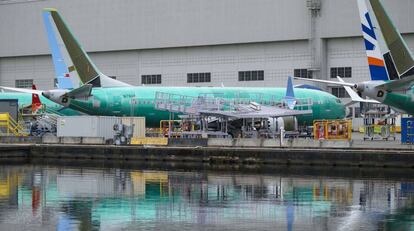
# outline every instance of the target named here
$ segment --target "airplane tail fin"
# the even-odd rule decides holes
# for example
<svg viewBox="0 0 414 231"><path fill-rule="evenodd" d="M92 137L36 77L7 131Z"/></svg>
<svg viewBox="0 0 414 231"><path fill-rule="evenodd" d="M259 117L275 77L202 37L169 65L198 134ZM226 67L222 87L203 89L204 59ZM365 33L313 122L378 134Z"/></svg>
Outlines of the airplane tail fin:
<svg viewBox="0 0 414 231"><path fill-rule="evenodd" d="M385 66L384 58L381 52L380 47L378 42L378 38L375 31L365 0L358 0L358 5L363 35L366 50L368 61L371 78L371 80L381 80L385 81L389 80L387 70Z"/></svg>
<svg viewBox="0 0 414 231"><path fill-rule="evenodd" d="M286 97L290 97L294 98L295 97L294 92L292 80L292 77L289 76L288 79L286 93Z"/></svg>
<svg viewBox="0 0 414 231"><path fill-rule="evenodd" d="M36 93L32 93L32 103L31 107L32 113L34 113L39 110L42 106L42 104L40 100L39 95ZM32 85L32 90L37 90L35 85Z"/></svg>
<svg viewBox="0 0 414 231"><path fill-rule="evenodd" d="M68 69L60 50L58 44L52 25L49 19L50 13L45 11L44 13L43 11L43 18L48 40L49 46L51 50L52 58L55 70L55 74L57 81L57 87L60 89L72 89L73 87L72 81L71 81Z"/></svg>
<svg viewBox="0 0 414 231"><path fill-rule="evenodd" d="M83 84L92 84L93 87L119 87L130 86L130 85L117 80L111 78L103 74L96 66L92 61L89 56L82 47L73 34L65 22L56 9L50 8L45 8L43 12L48 12L52 18L63 41L75 68L78 74L80 79Z"/></svg>
<svg viewBox="0 0 414 231"><path fill-rule="evenodd" d="M286 94L284 98L284 102L287 104L288 108L293 110L296 105L297 101L295 97L293 85L292 81L292 77L289 76L288 79L287 83Z"/></svg>
<svg viewBox="0 0 414 231"><path fill-rule="evenodd" d="M386 60L388 64L388 62L393 63L398 74L398 78L403 78L409 76L414 75L414 60L408 47L397 28L395 26L385 10L380 0L369 0L383 35L386 44L389 50L389 52L385 54Z"/></svg>

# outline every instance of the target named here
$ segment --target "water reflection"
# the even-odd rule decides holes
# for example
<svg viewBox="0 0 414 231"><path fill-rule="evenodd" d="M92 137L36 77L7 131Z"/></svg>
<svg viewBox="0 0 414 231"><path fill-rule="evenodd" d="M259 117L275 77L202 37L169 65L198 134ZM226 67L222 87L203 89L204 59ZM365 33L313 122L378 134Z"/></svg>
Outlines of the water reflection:
<svg viewBox="0 0 414 231"><path fill-rule="evenodd" d="M414 182L326 178L286 177L267 175L250 175L207 172L185 172L159 171L87 168L27 166L1 166L0 171L0 230L126 230L192 230L197 229L220 230L404 230L413 230L414 200Z"/></svg>

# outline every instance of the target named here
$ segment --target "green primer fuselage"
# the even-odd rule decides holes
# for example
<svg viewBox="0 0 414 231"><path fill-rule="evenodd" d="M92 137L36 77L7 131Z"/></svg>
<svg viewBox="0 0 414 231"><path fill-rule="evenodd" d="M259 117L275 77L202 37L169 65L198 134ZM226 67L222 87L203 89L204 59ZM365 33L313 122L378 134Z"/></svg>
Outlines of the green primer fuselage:
<svg viewBox="0 0 414 231"><path fill-rule="evenodd" d="M414 115L414 102L413 98L414 92L414 88L412 88L410 94L407 90L407 93L401 94L403 93L398 93L392 92L386 93L384 100L381 102L392 107L400 110L405 112L406 113L412 115Z"/></svg>
<svg viewBox="0 0 414 231"><path fill-rule="evenodd" d="M83 114L79 112L72 109L68 108L63 109L63 106L52 101L40 95L40 99L42 103L46 106L46 111L49 112L54 113L52 112L57 112L62 115L70 116L75 115L79 115ZM4 93L0 93L0 99L18 99L19 109L29 106L32 104L32 94L28 93L20 93L2 92Z"/></svg>
<svg viewBox="0 0 414 231"><path fill-rule="evenodd" d="M169 112L156 110L154 104L156 92L161 92L165 93L196 97L202 95L216 95L221 98L228 99L233 99L240 98L246 100L256 101L259 94L262 94L262 100L268 101L272 100L280 102L287 92L285 88L235 88L228 87L224 88L216 87L120 87L118 88L93 88L91 97L86 100L75 99L69 100L69 107L84 113L92 115L121 116L135 116L146 117L146 125L149 127L159 127L159 120L165 120L169 119ZM299 99L304 98L311 98L313 102L313 114L297 116L299 124L304 125L312 125L313 120L324 119L341 119L345 117L345 107L341 103L339 99L332 95L321 91L305 89L295 89L295 97Z"/></svg>

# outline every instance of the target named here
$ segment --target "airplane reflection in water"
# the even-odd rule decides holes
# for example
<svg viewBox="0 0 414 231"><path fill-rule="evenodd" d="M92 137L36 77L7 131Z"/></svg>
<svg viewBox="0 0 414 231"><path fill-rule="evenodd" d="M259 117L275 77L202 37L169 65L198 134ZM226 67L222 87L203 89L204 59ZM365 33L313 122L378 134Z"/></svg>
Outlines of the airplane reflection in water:
<svg viewBox="0 0 414 231"><path fill-rule="evenodd" d="M107 169L21 167L0 168L0 230L12 223L16 227L35 224L45 229L65 229L69 227L86 230L101 229L115 229L141 227L153 228L171 226L176 228L192 230L195 226L216 229L258 229L289 230L305 228L312 230L362 230L410 229L414 227L412 215L414 214L414 183L390 182L375 180L363 180L322 178L318 179L294 177L284 177L268 175L240 175L188 172L172 172Z"/></svg>

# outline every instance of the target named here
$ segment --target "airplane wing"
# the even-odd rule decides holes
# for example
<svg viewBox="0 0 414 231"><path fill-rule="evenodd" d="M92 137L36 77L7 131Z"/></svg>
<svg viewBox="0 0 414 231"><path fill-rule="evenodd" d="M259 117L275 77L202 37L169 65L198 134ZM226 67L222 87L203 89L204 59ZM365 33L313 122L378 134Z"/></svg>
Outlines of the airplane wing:
<svg viewBox="0 0 414 231"><path fill-rule="evenodd" d="M24 88L16 88L10 87L0 86L1 89L9 91L19 92L23 93L38 94L42 94L43 91L39 90L28 89Z"/></svg>
<svg viewBox="0 0 414 231"><path fill-rule="evenodd" d="M356 84L343 82L332 81L316 79L310 79L306 78L294 77L295 80L301 80L311 82L325 83L339 85L339 86L343 86L354 87L355 85Z"/></svg>
<svg viewBox="0 0 414 231"><path fill-rule="evenodd" d="M238 119L245 118L271 118L291 116L296 116L300 115L311 114L313 110L295 110L276 107L269 106L265 106L261 105L261 110L252 110L230 111L221 111L201 110L199 114L203 114L215 116L225 116Z"/></svg>

